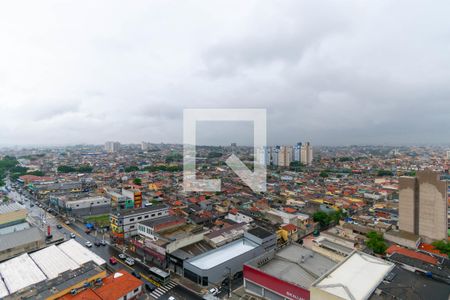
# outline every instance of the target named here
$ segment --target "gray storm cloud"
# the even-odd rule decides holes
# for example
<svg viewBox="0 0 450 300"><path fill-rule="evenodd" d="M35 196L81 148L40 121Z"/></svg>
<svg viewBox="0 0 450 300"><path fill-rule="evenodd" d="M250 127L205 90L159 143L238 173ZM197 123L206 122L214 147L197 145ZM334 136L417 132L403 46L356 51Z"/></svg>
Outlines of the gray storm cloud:
<svg viewBox="0 0 450 300"><path fill-rule="evenodd" d="M9 1L0 4L0 145L102 143L106 140L119 140L123 142L182 142L182 112L184 108L268 108L268 143L273 144L293 143L300 140L311 140L315 144L377 144L448 143L450 112L450 2L435 0L432 5L424 1L297 1L135 1L128 3L121 1L38 1L30 1L26 4ZM247 124L239 131L236 126L218 126L215 134L204 132L202 143L226 144L232 141L249 145L251 138Z"/></svg>

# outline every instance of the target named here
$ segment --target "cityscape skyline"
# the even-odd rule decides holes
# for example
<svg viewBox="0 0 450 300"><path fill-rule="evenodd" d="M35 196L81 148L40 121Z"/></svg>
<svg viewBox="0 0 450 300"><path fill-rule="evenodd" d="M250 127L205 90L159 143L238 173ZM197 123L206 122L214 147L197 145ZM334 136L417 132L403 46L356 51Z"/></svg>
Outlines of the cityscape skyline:
<svg viewBox="0 0 450 300"><path fill-rule="evenodd" d="M62 1L25 1L0 1L0 300L259 300L363 300L421 299L450 300L450 50L450 1L436 0L431 4L420 0L376 1L240 0Z"/></svg>
<svg viewBox="0 0 450 300"><path fill-rule="evenodd" d="M11 1L0 5L0 26L9 29L0 31L3 46L0 50L0 144L43 144L98 143L111 139L125 142L150 140L178 143L182 140L182 111L186 108L267 108L268 137L270 144L288 144L292 133L318 145L439 143L449 130L449 57L447 53L449 30L447 13L450 4L444 1L432 6L413 1L392 3L383 1L361 5L354 0L343 5L328 1L319 4L302 1L288 1L281 5L271 1L262 6L253 1L242 3L198 3L191 6L182 2L175 6L158 2L138 3L124 7L116 2L99 2L88 11L78 4L59 5L30 3L30 13L24 13L20 5ZM228 132L238 144L244 144L246 130L231 128ZM209 137L211 144L230 143L217 135ZM108 14L97 13L104 5L108 5Z"/></svg>

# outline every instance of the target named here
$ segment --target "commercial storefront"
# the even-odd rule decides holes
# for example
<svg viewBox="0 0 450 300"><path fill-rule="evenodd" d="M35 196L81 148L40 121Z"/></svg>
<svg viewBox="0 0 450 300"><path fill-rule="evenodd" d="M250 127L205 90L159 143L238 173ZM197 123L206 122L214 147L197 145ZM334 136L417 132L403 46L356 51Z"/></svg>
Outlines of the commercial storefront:
<svg viewBox="0 0 450 300"><path fill-rule="evenodd" d="M294 284L282 280L259 270L248 265L244 265L243 273L244 277L244 287L249 292L264 298L276 300L288 299L297 300L310 300L310 292Z"/></svg>

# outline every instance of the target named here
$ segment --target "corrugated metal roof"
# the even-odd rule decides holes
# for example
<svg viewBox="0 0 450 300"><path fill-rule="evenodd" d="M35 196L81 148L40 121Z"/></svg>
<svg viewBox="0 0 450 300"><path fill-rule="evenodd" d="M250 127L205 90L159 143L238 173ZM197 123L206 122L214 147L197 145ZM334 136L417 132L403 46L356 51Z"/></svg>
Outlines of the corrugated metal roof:
<svg viewBox="0 0 450 300"><path fill-rule="evenodd" d="M34 261L45 274L49 279L55 278L60 274L66 271L76 269L81 266L78 264L68 256L61 250L57 246L53 245L46 248L36 252L29 254Z"/></svg>
<svg viewBox="0 0 450 300"><path fill-rule="evenodd" d="M0 299L8 295L9 293L6 287L6 286L2 280L0 280Z"/></svg>
<svg viewBox="0 0 450 300"><path fill-rule="evenodd" d="M16 292L24 288L42 281L46 280L45 274L41 271L28 254L24 254L22 255L6 261L0 264L0 273L8 289L11 294Z"/></svg>
<svg viewBox="0 0 450 300"><path fill-rule="evenodd" d="M25 207L15 202L11 202L13 203L5 204L0 205L0 214L3 214L25 209Z"/></svg>
<svg viewBox="0 0 450 300"><path fill-rule="evenodd" d="M20 246L26 244L38 241L43 239L43 233L39 229L35 227L31 227L31 228L20 231L2 235L0 237L0 251L2 251Z"/></svg>
<svg viewBox="0 0 450 300"><path fill-rule="evenodd" d="M81 265L89 261L94 261L98 265L102 265L106 263L101 257L96 254L80 244L72 239L59 245L58 248L64 252L65 254L77 263Z"/></svg>

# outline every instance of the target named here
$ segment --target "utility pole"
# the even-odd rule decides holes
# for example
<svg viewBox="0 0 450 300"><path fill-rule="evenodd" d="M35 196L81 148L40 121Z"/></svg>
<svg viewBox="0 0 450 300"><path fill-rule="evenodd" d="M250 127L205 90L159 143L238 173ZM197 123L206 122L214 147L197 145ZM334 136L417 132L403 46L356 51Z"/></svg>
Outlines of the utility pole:
<svg viewBox="0 0 450 300"><path fill-rule="evenodd" d="M228 271L228 298L232 297L231 296L231 282L232 284L231 279L231 269L230 267L226 267L226 268Z"/></svg>

